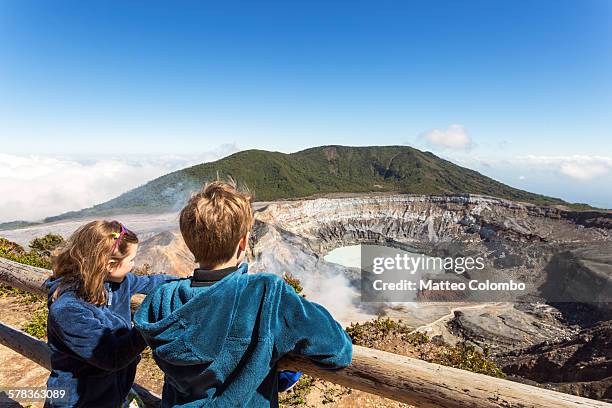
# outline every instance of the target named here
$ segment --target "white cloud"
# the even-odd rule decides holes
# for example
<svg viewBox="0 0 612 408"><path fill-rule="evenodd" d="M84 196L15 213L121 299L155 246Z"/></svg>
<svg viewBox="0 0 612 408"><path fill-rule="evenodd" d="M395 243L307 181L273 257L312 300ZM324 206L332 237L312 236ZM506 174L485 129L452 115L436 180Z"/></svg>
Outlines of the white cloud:
<svg viewBox="0 0 612 408"><path fill-rule="evenodd" d="M16 220L38 220L48 216L59 214L63 212L85 208L108 200L164 174L195 164L216 160L239 150L234 144L220 146L214 150L188 156L170 155L161 156L121 157L67 158L0 154L0 222Z"/></svg>
<svg viewBox="0 0 612 408"><path fill-rule="evenodd" d="M604 156L584 155L554 156L548 156L529 155L525 156L520 156L516 158L519 162L533 166L542 167L553 170L565 176L578 181L588 181L612 172L612 158Z"/></svg>
<svg viewBox="0 0 612 408"><path fill-rule="evenodd" d="M589 180L601 175L608 173L610 171L610 167L605 166L604 164L598 163L585 164L571 163L562 163L560 166L560 172L565 175L571 178L578 180Z"/></svg>
<svg viewBox="0 0 612 408"><path fill-rule="evenodd" d="M587 203L600 208L612 208L612 190L609 185L609 181L612 174L612 156L580 154L572 155L534 155L510 156L480 155L469 153L464 154L453 152L442 157L459 165L478 171L487 176L506 184L532 192L560 198L570 202L576 202Z"/></svg>
<svg viewBox="0 0 612 408"><path fill-rule="evenodd" d="M473 168L483 168L487 169L496 168L510 168L543 172L550 172L578 181L589 181L601 176L612 173L612 157L589 155L561 155L557 156L537 155L526 155L509 158L481 157L475 155L468 157L444 157L461 165ZM519 179L523 180L527 177L519 174Z"/></svg>
<svg viewBox="0 0 612 408"><path fill-rule="evenodd" d="M420 139L424 139L425 141L430 147L454 150L469 150L472 146L472 140L464 126L457 124L453 124L448 127L446 131L434 129L419 136Z"/></svg>

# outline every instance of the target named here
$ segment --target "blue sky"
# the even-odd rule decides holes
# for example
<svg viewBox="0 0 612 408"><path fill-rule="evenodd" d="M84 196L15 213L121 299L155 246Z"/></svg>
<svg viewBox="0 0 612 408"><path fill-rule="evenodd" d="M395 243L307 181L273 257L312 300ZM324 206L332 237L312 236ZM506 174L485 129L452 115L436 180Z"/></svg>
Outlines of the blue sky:
<svg viewBox="0 0 612 408"><path fill-rule="evenodd" d="M324 144L365 145L411 144L475 169L516 187L612 208L612 191L607 182L612 174L612 1L424 1L276 2L44 2L0 1L0 153L13 157L40 155L71 160L126 156L200 155L230 144L238 149L256 148L289 152ZM451 142L458 134L465 144Z"/></svg>

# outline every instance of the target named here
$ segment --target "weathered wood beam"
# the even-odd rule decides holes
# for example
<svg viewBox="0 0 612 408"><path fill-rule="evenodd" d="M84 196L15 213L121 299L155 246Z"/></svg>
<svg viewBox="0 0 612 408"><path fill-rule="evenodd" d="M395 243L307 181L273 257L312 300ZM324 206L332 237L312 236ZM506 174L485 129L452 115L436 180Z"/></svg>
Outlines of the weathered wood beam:
<svg viewBox="0 0 612 408"><path fill-rule="evenodd" d="M399 355L357 346L354 346L352 363L348 368L337 370L324 370L306 359L286 358L279 363L280 367L294 369L331 382L423 408L428 407L462 408L520 407L548 408L553 407L605 407L612 408L612 404L566 394L431 363ZM49 275L48 271L33 268L6 260L0 258L0 281L34 292L39 293L43 282ZM31 339L15 345L16 349L30 349ZM8 339L12 342L19 342L14 336Z"/></svg>
<svg viewBox="0 0 612 408"><path fill-rule="evenodd" d="M558 392L436 364L395 354L353 345L353 360L350 366L344 369L335 371L323 369L304 359L284 358L279 366L286 369L299 370L308 374L331 382L423 408L508 407L535 407L539 408L562 407L605 407L612 408L612 404Z"/></svg>
<svg viewBox="0 0 612 408"><path fill-rule="evenodd" d="M0 322L0 343L10 348L14 351L33 361L43 367L50 370L51 366L51 353L47 344L20 330Z"/></svg>
<svg viewBox="0 0 612 408"><path fill-rule="evenodd" d="M44 285L45 280L51 276L51 272L47 269L35 267L8 260L4 258L0 258L0 283L4 283L16 288L43 296L47 296L47 291Z"/></svg>

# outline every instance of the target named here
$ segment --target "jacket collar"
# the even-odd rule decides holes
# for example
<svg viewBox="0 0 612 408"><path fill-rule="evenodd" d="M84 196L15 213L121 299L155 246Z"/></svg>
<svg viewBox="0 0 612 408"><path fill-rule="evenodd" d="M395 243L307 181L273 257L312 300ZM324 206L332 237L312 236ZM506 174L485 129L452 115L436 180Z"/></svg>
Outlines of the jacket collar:
<svg viewBox="0 0 612 408"><path fill-rule="evenodd" d="M232 267L222 269L216 270L208 270L199 268L195 269L192 277L191 278L191 287L203 287L210 286L236 271L240 269L242 273L246 273L247 268L245 263Z"/></svg>

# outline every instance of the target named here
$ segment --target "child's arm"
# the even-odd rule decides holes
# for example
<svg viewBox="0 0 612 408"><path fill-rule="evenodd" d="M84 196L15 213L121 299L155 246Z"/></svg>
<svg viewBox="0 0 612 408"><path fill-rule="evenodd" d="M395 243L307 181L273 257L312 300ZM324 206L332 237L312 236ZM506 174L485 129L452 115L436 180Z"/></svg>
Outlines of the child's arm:
<svg viewBox="0 0 612 408"><path fill-rule="evenodd" d="M135 329L125 329L121 333L112 331L107 327L87 308L76 303L66 305L60 309L50 311L48 331L61 339L65 346L89 364L108 371L115 371L125 367L132 363L145 348L146 344L140 333Z"/></svg>
<svg viewBox="0 0 612 408"><path fill-rule="evenodd" d="M126 278L129 282L131 295L138 293L147 295L154 289L161 284L166 282L170 280L178 279L178 277L170 275L163 274L147 275L136 275L132 273L127 273Z"/></svg>
<svg viewBox="0 0 612 408"><path fill-rule="evenodd" d="M334 319L324 307L309 301L299 295L286 283L282 282L283 287L281 292L279 305L273 324L279 358L288 353L305 356L312 360L319 365L328 368L343 368L350 364L352 357L352 342L350 337Z"/></svg>

